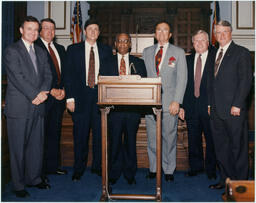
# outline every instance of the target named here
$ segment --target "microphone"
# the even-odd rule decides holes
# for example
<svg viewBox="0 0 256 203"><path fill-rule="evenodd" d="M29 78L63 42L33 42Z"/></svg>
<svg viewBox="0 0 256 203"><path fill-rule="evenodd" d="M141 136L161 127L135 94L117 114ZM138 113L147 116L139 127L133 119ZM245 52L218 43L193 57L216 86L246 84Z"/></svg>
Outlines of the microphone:
<svg viewBox="0 0 256 203"><path fill-rule="evenodd" d="M129 66L130 71L131 73L131 67L136 75L137 72L135 66L132 62Z"/></svg>

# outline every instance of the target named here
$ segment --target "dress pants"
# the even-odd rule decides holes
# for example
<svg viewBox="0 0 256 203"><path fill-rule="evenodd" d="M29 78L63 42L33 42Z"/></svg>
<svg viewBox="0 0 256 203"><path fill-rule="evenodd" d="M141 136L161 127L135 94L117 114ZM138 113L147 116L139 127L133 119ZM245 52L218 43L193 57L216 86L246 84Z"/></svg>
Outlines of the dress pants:
<svg viewBox="0 0 256 203"><path fill-rule="evenodd" d="M88 88L86 92L86 103L81 105L86 105L84 108L84 112L78 112L72 113L72 119L74 124L73 128L74 144L74 156L75 154L74 171L76 173L83 173L86 167L87 162L88 158L88 152L89 148L88 144L89 138L90 128L92 128L93 157L92 164L91 168L97 170L101 171L101 119L100 112L99 108L97 104L98 100L98 90L95 86L95 88Z"/></svg>
<svg viewBox="0 0 256 203"><path fill-rule="evenodd" d="M11 173L13 186L15 191L24 190L26 184L30 185L34 185L38 184L42 181L40 175L41 177L42 163L43 153L44 131L44 118L40 117L38 114L29 119L23 118L13 118L7 117L7 126L8 138L10 157Z"/></svg>
<svg viewBox="0 0 256 203"><path fill-rule="evenodd" d="M210 126L210 119L208 115L204 115L198 114L192 118L186 119L187 126L188 130L188 138L189 156L189 160L190 170L195 171L199 171L204 169L205 168L207 174L215 174L216 172L216 160L213 140L211 131ZM205 162L204 159L203 148L202 141L202 133L203 131L206 143L206 151Z"/></svg>
<svg viewBox="0 0 256 203"><path fill-rule="evenodd" d="M162 168L165 174L173 174L176 167L176 148L177 132L178 116L174 116L172 115L168 112L163 112L162 115ZM156 172L156 123L155 116L151 114L145 116L146 122L147 133L148 141L148 148L147 146L150 165L150 172Z"/></svg>
<svg viewBox="0 0 256 203"><path fill-rule="evenodd" d="M123 172L125 179L133 179L136 173L137 166L136 143L136 136L140 120L140 114L131 112L111 112L109 116L109 124L110 138L111 136L110 143L110 168L109 179L118 179L121 175L122 171Z"/></svg>
<svg viewBox="0 0 256 203"><path fill-rule="evenodd" d="M54 99L54 100L51 106L46 115L45 124L45 137L44 152L43 173L54 173L60 167L61 163L60 143L61 137L61 132L63 113L65 109L65 101L59 101Z"/></svg>
<svg viewBox="0 0 256 203"><path fill-rule="evenodd" d="M214 106L211 110L211 125L213 133L213 137L215 148L217 161L220 171L221 179L221 183L225 184L225 179L228 177L233 180L244 180L248 179L248 128L247 115L246 111L242 110L241 109L240 116L231 116L231 115L224 119L220 118L220 117L216 112Z"/></svg>

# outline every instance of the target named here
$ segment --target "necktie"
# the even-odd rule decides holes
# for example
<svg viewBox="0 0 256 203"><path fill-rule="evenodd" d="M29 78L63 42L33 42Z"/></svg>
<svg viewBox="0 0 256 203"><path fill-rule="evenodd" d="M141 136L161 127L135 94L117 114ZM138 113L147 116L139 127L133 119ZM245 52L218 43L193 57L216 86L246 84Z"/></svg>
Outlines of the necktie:
<svg viewBox="0 0 256 203"><path fill-rule="evenodd" d="M31 59L34 66L34 67L36 74L38 74L37 61L35 53L33 49L32 45L30 45L29 50L29 54Z"/></svg>
<svg viewBox="0 0 256 203"><path fill-rule="evenodd" d="M201 54L200 54L197 59L196 68L195 74L194 87L194 94L197 99L200 95L200 91L201 75L202 65Z"/></svg>
<svg viewBox="0 0 256 203"><path fill-rule="evenodd" d="M155 64L156 68L157 76L159 76L159 65L161 61L163 50L163 46L160 46L160 48L155 57Z"/></svg>
<svg viewBox="0 0 256 203"><path fill-rule="evenodd" d="M91 47L90 53L89 64L88 79L88 84L90 88L93 88L95 84L95 61L93 47Z"/></svg>
<svg viewBox="0 0 256 203"><path fill-rule="evenodd" d="M61 76L59 66L56 55L55 54L53 50L50 45L50 43L48 43L48 47L50 54L51 57L55 67L58 79L58 84L60 84L61 78Z"/></svg>
<svg viewBox="0 0 256 203"><path fill-rule="evenodd" d="M125 63L124 56L122 56L120 64L120 75L126 75L126 67Z"/></svg>
<svg viewBox="0 0 256 203"><path fill-rule="evenodd" d="M214 73L215 78L218 72L219 67L221 59L223 55L223 49L220 50L222 51L220 51L216 61L215 60Z"/></svg>

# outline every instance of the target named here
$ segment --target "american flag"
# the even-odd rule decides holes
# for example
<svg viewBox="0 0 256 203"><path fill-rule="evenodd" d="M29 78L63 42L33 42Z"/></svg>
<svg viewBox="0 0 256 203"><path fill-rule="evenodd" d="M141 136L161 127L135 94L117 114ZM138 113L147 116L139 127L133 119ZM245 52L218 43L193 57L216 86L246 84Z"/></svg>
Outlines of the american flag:
<svg viewBox="0 0 256 203"><path fill-rule="evenodd" d="M213 17L212 29L211 40L213 46L216 46L217 42L214 34L214 28L217 23L220 19L219 2L217 1L214 2L214 8L215 6L214 10Z"/></svg>
<svg viewBox="0 0 256 203"><path fill-rule="evenodd" d="M73 13L72 17L71 32L70 34L73 44L81 42L83 40L83 36L82 21L82 16L80 4L80 1L76 1L75 4Z"/></svg>

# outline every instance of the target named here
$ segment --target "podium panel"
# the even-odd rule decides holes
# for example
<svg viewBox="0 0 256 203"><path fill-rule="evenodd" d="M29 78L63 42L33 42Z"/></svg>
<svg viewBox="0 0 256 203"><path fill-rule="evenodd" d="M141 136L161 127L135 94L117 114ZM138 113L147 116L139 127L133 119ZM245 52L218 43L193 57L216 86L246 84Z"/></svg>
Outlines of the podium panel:
<svg viewBox="0 0 256 203"><path fill-rule="evenodd" d="M100 106L101 114L101 123L102 145L102 192L101 201L105 201L109 199L124 199L128 200L132 199L145 200L154 200L161 201L161 132L161 86L161 78L142 78L137 75L127 75L125 76L100 76L98 82L98 105ZM111 109L114 105L137 105L152 106L154 114L156 115L156 160L157 164L156 173L156 194L152 195L144 194L112 194L111 189L108 184L108 138L107 134L108 130L107 123L107 116Z"/></svg>

